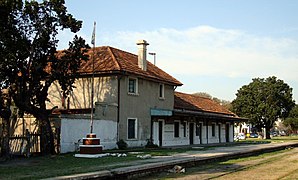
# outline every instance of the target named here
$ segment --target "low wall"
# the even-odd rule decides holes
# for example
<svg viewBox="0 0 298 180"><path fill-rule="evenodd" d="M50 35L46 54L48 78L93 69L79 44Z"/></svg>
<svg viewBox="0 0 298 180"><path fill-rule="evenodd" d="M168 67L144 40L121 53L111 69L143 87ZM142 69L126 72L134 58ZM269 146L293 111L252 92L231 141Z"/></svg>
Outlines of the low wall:
<svg viewBox="0 0 298 180"><path fill-rule="evenodd" d="M78 119L62 118L61 121L61 131L60 148L61 146L60 153L74 152L76 149L76 142L77 144L80 139L85 138L88 133L90 133L90 119ZM116 146L117 138L117 124L115 121L105 120L94 120L93 123L93 133L96 133L97 137L101 139L100 140L101 145L103 145L103 149L112 149L118 147Z"/></svg>

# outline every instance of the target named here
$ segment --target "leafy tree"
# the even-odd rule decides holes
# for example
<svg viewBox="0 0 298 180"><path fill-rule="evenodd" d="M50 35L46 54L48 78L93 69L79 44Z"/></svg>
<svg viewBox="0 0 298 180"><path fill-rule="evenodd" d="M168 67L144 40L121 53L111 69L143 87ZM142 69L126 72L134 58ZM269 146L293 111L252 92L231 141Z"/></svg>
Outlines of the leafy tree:
<svg viewBox="0 0 298 180"><path fill-rule="evenodd" d="M58 81L62 88L62 94L66 96L72 89L81 61L89 59L85 53L89 47L81 37L75 36L72 42L69 42L69 48L63 51L63 53L57 53L57 46L58 40L56 37L59 31L70 29L74 34L80 30L82 22L75 19L72 15L67 13L64 0L45 0L41 2L33 0L0 0L0 82L1 88L9 88L11 96L15 104L22 112L31 114L36 117L44 137L44 153L55 153L54 148L54 140L46 106L47 97L49 88L54 81Z"/></svg>
<svg viewBox="0 0 298 180"><path fill-rule="evenodd" d="M283 121L283 122L285 126L289 126L290 127L292 132L296 132L297 134L298 128L298 105L296 104L294 108L290 111L289 115L290 116Z"/></svg>
<svg viewBox="0 0 298 180"><path fill-rule="evenodd" d="M9 135L10 125L10 121L11 109L10 111L11 100L9 94L9 90L7 89L2 89L0 92L0 116L2 119L2 131L1 135L2 139L1 144L1 154L5 159L9 159L10 152L9 143Z"/></svg>
<svg viewBox="0 0 298 180"><path fill-rule="evenodd" d="M209 94L205 92L196 92L198 93L194 93L193 95L201 97L206 97L204 98L212 99L212 96Z"/></svg>
<svg viewBox="0 0 298 180"><path fill-rule="evenodd" d="M295 104L292 95L292 89L282 80L277 79L277 78L273 76L265 79L261 78L257 78L253 79L251 83L243 86L238 90L236 95L236 99L232 101L232 108L234 112L240 116L245 117L249 119L249 123L253 124L261 132L261 128L265 128L266 132L266 138L270 140L270 130L273 126L275 122L278 118L284 118L288 116L290 111Z"/></svg>
<svg viewBox="0 0 298 180"><path fill-rule="evenodd" d="M205 92L196 92L198 93L194 93L193 95L203 97L210 99L211 99L221 105L228 109L232 108L231 107L231 102L229 101L220 99L216 97L213 97L209 94Z"/></svg>

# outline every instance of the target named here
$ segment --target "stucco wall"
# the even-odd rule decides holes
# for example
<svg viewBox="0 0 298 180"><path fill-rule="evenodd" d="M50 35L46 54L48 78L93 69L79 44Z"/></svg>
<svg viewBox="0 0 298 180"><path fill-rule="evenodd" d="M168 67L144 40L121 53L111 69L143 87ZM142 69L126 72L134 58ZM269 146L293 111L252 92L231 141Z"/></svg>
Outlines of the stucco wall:
<svg viewBox="0 0 298 180"><path fill-rule="evenodd" d="M119 138L125 140L130 146L145 145L146 140L150 138L151 124L151 120L150 109L152 108L172 110L174 105L174 93L173 86L165 85L164 88L164 99L159 99L159 83L146 80L138 78L138 90L137 94L133 95L128 93L128 76L121 78L120 90L121 88L120 99L121 99L120 104L120 109ZM137 134L137 139L131 140L127 138L127 118L136 118L138 123L137 124L138 129Z"/></svg>
<svg viewBox="0 0 298 180"><path fill-rule="evenodd" d="M75 151L76 146L75 145L78 141L79 140L85 137L89 132L90 134L90 119L74 119L63 117L65 118L61 118L61 138L60 143L61 149L61 153L71 152ZM116 136L117 134L117 123L113 121L107 120L94 120L93 127L93 133L96 133L97 137L100 138L100 142L102 146L103 144L103 149L109 149L116 148L116 144L117 140Z"/></svg>
<svg viewBox="0 0 298 180"><path fill-rule="evenodd" d="M117 76L112 76L108 77L94 77L94 102L100 102L117 103ZM81 78L76 80L74 84L75 87L69 97L69 109L91 108L91 78ZM59 108L66 108L68 103L68 99L66 98L64 107L62 105L62 99L61 88L58 82L54 82L49 89L48 93L50 98L51 102L47 102L47 108L49 109L55 106Z"/></svg>

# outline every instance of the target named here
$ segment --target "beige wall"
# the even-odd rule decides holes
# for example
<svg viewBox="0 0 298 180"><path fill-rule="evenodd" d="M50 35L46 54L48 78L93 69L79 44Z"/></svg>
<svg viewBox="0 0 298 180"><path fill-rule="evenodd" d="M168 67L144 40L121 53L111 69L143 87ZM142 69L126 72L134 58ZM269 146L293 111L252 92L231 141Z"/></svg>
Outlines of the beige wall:
<svg viewBox="0 0 298 180"><path fill-rule="evenodd" d="M95 77L94 82L94 102L101 102L116 103L117 101L117 78L116 76L112 76L110 77ZM69 108L71 109L90 108L91 106L91 78L81 78L77 80L76 81L74 85L75 87L70 95ZM47 103L47 108L49 109L55 106L58 106L58 108L62 109L62 98L61 89L58 82L54 82L56 83L53 83L48 92L50 96L48 96L51 101L52 102ZM67 101L66 99L65 107L67 107Z"/></svg>
<svg viewBox="0 0 298 180"><path fill-rule="evenodd" d="M173 86L165 85L164 96L165 96L164 100L159 98L159 83L146 80L138 78L138 91L137 95L132 95L128 93L128 77L122 77L120 87L121 89L120 100L120 112L119 135L119 139L123 139L128 142L128 144L132 146L136 146L145 145L146 139L150 139L151 124L151 120L150 109L152 108L173 110L174 102L174 90ZM137 132L137 140L127 140L127 118L136 118L137 120L138 131Z"/></svg>

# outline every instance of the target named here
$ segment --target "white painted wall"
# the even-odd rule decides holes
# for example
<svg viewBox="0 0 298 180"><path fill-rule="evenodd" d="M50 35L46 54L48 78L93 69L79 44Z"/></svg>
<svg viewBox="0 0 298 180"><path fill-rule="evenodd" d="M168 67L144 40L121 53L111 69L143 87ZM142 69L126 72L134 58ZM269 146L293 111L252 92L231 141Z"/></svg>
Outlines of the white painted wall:
<svg viewBox="0 0 298 180"><path fill-rule="evenodd" d="M225 128L226 124L221 124L221 143L227 142L226 141L226 132L225 130L226 126Z"/></svg>
<svg viewBox="0 0 298 180"><path fill-rule="evenodd" d="M208 126L208 143L210 144L215 143L219 143L219 135L218 126L219 125L215 124L215 136L212 136L212 125Z"/></svg>
<svg viewBox="0 0 298 180"><path fill-rule="evenodd" d="M144 147L147 143L147 141L143 140L126 140L125 142L127 143L129 148L134 147Z"/></svg>
<svg viewBox="0 0 298 180"><path fill-rule="evenodd" d="M182 135L184 135L183 128L182 124L180 122L179 137L174 137L174 124L165 124L164 127L163 144L163 146L170 146L183 145L187 145L189 144L189 140L188 135L185 137ZM188 130L187 133L188 134Z"/></svg>
<svg viewBox="0 0 298 180"><path fill-rule="evenodd" d="M158 122L153 122L153 132L152 136L153 140L153 143L159 145L159 134L158 127L159 129ZM164 129L164 125L163 128ZM164 132L164 130L162 131Z"/></svg>
<svg viewBox="0 0 298 180"><path fill-rule="evenodd" d="M189 145L190 142L189 137L189 123L186 124L186 135L184 138L184 131L183 122L182 124L180 120L179 135L179 137L174 137L174 124L167 124L163 123L163 142L162 146L170 146L185 145ZM212 136L212 125L206 126L205 127L201 121L202 127L202 133L201 131L202 137L202 142L200 142L200 137L196 135L196 123L194 123L194 144L206 144L219 143L219 133L221 133L221 143L227 142L226 141L226 124L221 124L220 129L221 127L221 132L219 132L219 125L215 123L215 136ZM155 144L159 144L159 140L158 139L159 135L158 126L158 122L154 122L153 125L153 140ZM229 129L229 142L233 142L233 124L229 123L228 123L230 128ZM208 142L207 139L207 127L208 129Z"/></svg>
<svg viewBox="0 0 298 180"><path fill-rule="evenodd" d="M79 139L85 138L87 134L90 133L90 119L70 119L62 118L61 121L61 138L60 143L61 149L61 153L74 152L75 150L75 143L77 143ZM97 137L101 139L100 140L101 145L103 145L103 149L112 149L117 147L116 143L117 141L117 124L115 121L105 120L94 120L93 127L93 133L96 133Z"/></svg>
<svg viewBox="0 0 298 180"><path fill-rule="evenodd" d="M200 144L201 143L200 140L200 136L196 136L196 127L198 124L199 123L194 123L194 144ZM203 126L201 130L202 132L201 131L202 134L202 139L203 137ZM203 124L202 122L201 125Z"/></svg>
<svg viewBox="0 0 298 180"><path fill-rule="evenodd" d="M229 123L229 142L233 142L234 141L233 132L233 128L234 128L233 124Z"/></svg>
<svg viewBox="0 0 298 180"><path fill-rule="evenodd" d="M207 144L207 136L206 138L207 134L207 130L205 129L207 129L205 125L203 125L202 128L202 144Z"/></svg>

